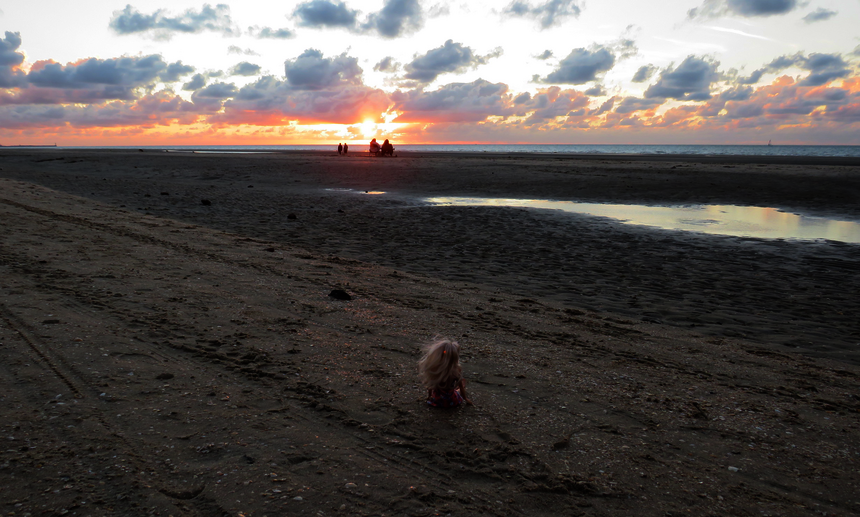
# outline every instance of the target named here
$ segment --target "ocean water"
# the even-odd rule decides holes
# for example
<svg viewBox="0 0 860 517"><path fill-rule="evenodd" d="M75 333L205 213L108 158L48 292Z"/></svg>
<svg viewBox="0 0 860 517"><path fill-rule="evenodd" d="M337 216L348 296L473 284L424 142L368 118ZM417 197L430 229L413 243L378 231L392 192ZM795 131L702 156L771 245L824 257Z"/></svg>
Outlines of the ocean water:
<svg viewBox="0 0 860 517"><path fill-rule="evenodd" d="M399 144L395 141L396 151L518 153L563 154L633 154L656 155L713 155L768 156L851 157L860 158L860 145L843 146L815 145L629 145L543 144L442 144L420 145ZM116 146L111 149L139 149L196 152L268 152L309 150L320 151L336 151L336 145L280 145L234 146L224 145L212 146L201 145L197 146ZM367 145L350 143L351 152L362 152L367 150ZM70 149L81 148L94 149L92 147L65 147Z"/></svg>
<svg viewBox="0 0 860 517"><path fill-rule="evenodd" d="M835 219L785 211L770 207L723 205L665 205L655 206L624 204L604 204L549 200L485 198L439 197L426 199L429 204L444 206L473 206L514 207L553 210L608 218L626 224L710 234L771 239L810 240L828 240L860 244L860 222L847 219Z"/></svg>

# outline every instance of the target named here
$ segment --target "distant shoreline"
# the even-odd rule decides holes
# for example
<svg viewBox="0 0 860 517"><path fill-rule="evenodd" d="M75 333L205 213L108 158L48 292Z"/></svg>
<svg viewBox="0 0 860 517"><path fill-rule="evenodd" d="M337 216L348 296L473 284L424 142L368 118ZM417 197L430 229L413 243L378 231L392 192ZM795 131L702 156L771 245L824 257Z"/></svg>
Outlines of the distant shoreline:
<svg viewBox="0 0 860 517"><path fill-rule="evenodd" d="M601 161L614 162L646 162L665 163L669 162L729 165L772 165L835 166L855 167L860 166L860 156L832 156L725 154L660 154L638 153L558 153L515 151L469 151L463 150L451 151L429 150L395 150L395 159L402 158L412 159L429 157L470 158L536 158L551 160ZM206 155L217 154L259 154L333 156L337 158L369 158L387 160L392 158L377 158L369 156L364 146L354 149L346 156L338 156L334 149L276 149L237 147L211 148L117 147L7 146L0 146L0 150L9 149L48 149L60 152L87 152L124 153L137 151L148 153L173 153Z"/></svg>

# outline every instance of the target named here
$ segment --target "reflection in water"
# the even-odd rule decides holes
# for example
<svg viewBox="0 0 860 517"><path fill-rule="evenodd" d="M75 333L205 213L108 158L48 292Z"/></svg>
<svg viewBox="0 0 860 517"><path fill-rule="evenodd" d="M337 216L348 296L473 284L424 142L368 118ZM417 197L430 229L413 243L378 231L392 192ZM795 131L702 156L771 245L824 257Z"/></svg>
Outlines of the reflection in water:
<svg viewBox="0 0 860 517"><path fill-rule="evenodd" d="M466 206L497 206L554 209L583 214L613 218L624 223L659 227L665 229L693 231L713 234L765 238L802 239L826 239L851 243L860 243L860 223L808 216L784 212L774 208L752 207L728 205L659 206L583 203L564 201L479 198L439 197L426 200L432 204Z"/></svg>

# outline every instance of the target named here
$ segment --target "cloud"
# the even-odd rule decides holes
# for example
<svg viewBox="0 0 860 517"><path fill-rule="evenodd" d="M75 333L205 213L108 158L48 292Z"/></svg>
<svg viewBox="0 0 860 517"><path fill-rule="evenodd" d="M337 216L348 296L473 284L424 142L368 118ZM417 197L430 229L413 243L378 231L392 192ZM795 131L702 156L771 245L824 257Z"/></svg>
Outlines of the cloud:
<svg viewBox="0 0 860 517"><path fill-rule="evenodd" d="M293 12L293 18L297 19L298 25L306 27L338 27L352 29L357 28L357 21L358 11L348 9L344 2L334 2L327 0L311 0L297 6Z"/></svg>
<svg viewBox="0 0 860 517"><path fill-rule="evenodd" d="M554 56L552 51L547 49L544 52L539 55L535 56L536 59L541 60L546 60Z"/></svg>
<svg viewBox="0 0 860 517"><path fill-rule="evenodd" d="M192 124L199 119L198 107L168 91L164 91L145 96L133 102L116 101L95 105L61 105L38 104L19 106L0 106L0 127L7 129L89 128L130 127L141 128L179 124Z"/></svg>
<svg viewBox="0 0 860 517"><path fill-rule="evenodd" d="M384 58L373 67L374 71L390 73L396 72L400 68L400 64L394 61L394 58L389 56Z"/></svg>
<svg viewBox="0 0 860 517"><path fill-rule="evenodd" d="M0 39L0 88L10 88L24 84L24 74L20 71L19 67L24 60L24 54L17 51L21 45L22 41L20 34L6 31L4 39Z"/></svg>
<svg viewBox="0 0 860 517"><path fill-rule="evenodd" d="M568 18L576 18L581 14L581 9L575 0L548 0L544 3L533 6L527 1L519 0L515 0L504 9L502 14L513 17L524 17L533 18L539 21L541 29L547 29L561 24Z"/></svg>
<svg viewBox="0 0 860 517"><path fill-rule="evenodd" d="M443 73L462 72L468 69L473 69L488 62L492 58L500 56L502 52L500 48L487 55L483 56L476 55L470 47L466 47L449 39L440 47L430 50L422 56L418 56L405 66L406 78L423 84L430 83Z"/></svg>
<svg viewBox="0 0 860 517"><path fill-rule="evenodd" d="M491 83L481 78L471 83L451 83L429 92L418 89L405 92L397 91L391 94L391 98L394 103L393 109L401 113L397 120L399 122L449 122L482 121L491 116L507 116L513 113L513 109L509 106L508 86L502 83Z"/></svg>
<svg viewBox="0 0 860 517"><path fill-rule="evenodd" d="M614 112L620 114L627 114L639 111L653 109L661 105L664 101L664 99L654 98L646 98L626 97L619 103Z"/></svg>
<svg viewBox="0 0 860 517"><path fill-rule="evenodd" d="M109 27L118 34L128 34L152 32L158 37L169 38L175 33L197 33L208 31L230 35L238 35L239 31L233 24L230 14L230 8L224 4L219 4L214 7L205 3L200 10L189 9L177 16L168 16L165 10L160 9L151 14L144 14L139 11L129 4L122 11L115 11L109 23Z"/></svg>
<svg viewBox="0 0 860 517"><path fill-rule="evenodd" d="M268 27L261 27L253 26L248 29L249 34L259 39L289 39L295 37L295 33L289 29L285 28L276 29Z"/></svg>
<svg viewBox="0 0 860 517"><path fill-rule="evenodd" d="M230 83L216 82L197 91L192 98L223 99L235 96L238 92L236 86Z"/></svg>
<svg viewBox="0 0 860 517"><path fill-rule="evenodd" d="M671 98L679 100L696 101L711 99L711 83L719 79L721 75L717 72L718 62L705 58L690 55L676 69L671 66L662 72L657 82L649 87L644 94L645 99L662 99Z"/></svg>
<svg viewBox="0 0 860 517"><path fill-rule="evenodd" d="M593 86L585 90L584 94L588 96L606 96L607 92L602 84L596 84Z"/></svg>
<svg viewBox="0 0 860 517"><path fill-rule="evenodd" d="M94 102L102 100L117 99L129 100L136 97L135 91L140 88L151 89L159 82L169 83L178 81L180 77L194 71L193 67L183 64L179 61L171 64L165 62L160 55L150 55L109 59L90 58L63 66L52 61L41 61L34 63L26 77L27 83L38 88L32 91L28 88L21 91L21 102L28 98L38 103L53 102ZM40 89L57 89L62 91L48 94Z"/></svg>
<svg viewBox="0 0 860 517"><path fill-rule="evenodd" d="M636 72L631 80L635 83L641 83L646 81L650 79L657 70L657 67L651 64L640 66Z"/></svg>
<svg viewBox="0 0 860 517"><path fill-rule="evenodd" d="M341 123L348 121L379 120L380 114L386 111L392 103L384 91L371 88L359 83L346 85L333 83L331 88L316 90L297 90L287 81L282 81L272 76L264 76L254 83L242 87L234 97L224 103L224 112L210 117L210 122L223 124L285 125L290 121L298 121L303 124L322 123Z"/></svg>
<svg viewBox="0 0 860 517"><path fill-rule="evenodd" d="M838 12L819 7L819 8L803 17L803 21L807 23L812 23L820 21L825 21L838 14Z"/></svg>
<svg viewBox="0 0 860 517"><path fill-rule="evenodd" d="M588 115L594 117L599 116L603 114L611 111L615 103L616 97L612 97L606 101L597 109Z"/></svg>
<svg viewBox="0 0 860 517"><path fill-rule="evenodd" d="M557 86L553 86L533 96L525 103L521 103L522 107L531 112L531 114L525 123L530 124L535 124L540 122L568 116L573 112L587 107L589 102L589 97L581 92L574 90L563 90Z"/></svg>
<svg viewBox="0 0 860 517"><path fill-rule="evenodd" d="M582 84L596 79L615 65L615 56L608 48L597 45L590 50L583 48L574 49L566 58L559 62L558 68L538 82L553 84Z"/></svg>
<svg viewBox="0 0 860 517"><path fill-rule="evenodd" d="M314 49L307 49L299 56L293 60L286 60L285 65L285 71L287 80L291 87L301 90L319 90L361 84L362 69L359 67L357 58L349 57L344 53L333 58L324 58L321 51Z"/></svg>
<svg viewBox="0 0 860 517"><path fill-rule="evenodd" d="M712 18L728 14L744 17L762 17L785 14L793 10L799 6L798 0L706 0L701 6L688 11L688 18L692 19L699 18Z"/></svg>
<svg viewBox="0 0 860 517"><path fill-rule="evenodd" d="M260 74L262 68L258 65L247 62L241 62L236 65L230 70L231 75L248 76L252 76Z"/></svg>
<svg viewBox="0 0 860 517"><path fill-rule="evenodd" d="M759 88L724 104L725 113L720 116L730 120L751 119L761 119L757 124L781 122L798 117L808 118L814 113L819 113L826 118L858 101L847 89L816 86L804 86L788 77L777 78L773 84Z"/></svg>
<svg viewBox="0 0 860 517"><path fill-rule="evenodd" d="M189 81L182 86L182 90L187 91L193 91L198 90L202 88L206 85L206 79L204 75L198 73L193 76Z"/></svg>
<svg viewBox="0 0 860 517"><path fill-rule="evenodd" d="M230 45L227 50L227 54L233 54L253 56L259 56L260 54L250 48L244 49L238 46L234 45Z"/></svg>
<svg viewBox="0 0 860 517"><path fill-rule="evenodd" d="M189 65L185 65L180 61L169 64L164 72L160 74L160 79L166 83L171 83L179 81L181 77L185 76L195 71L194 67Z"/></svg>
<svg viewBox="0 0 860 517"><path fill-rule="evenodd" d="M738 84L756 84L765 73L778 73L787 68L794 66L811 72L801 83L807 86L820 86L835 79L847 77L852 72L840 54L829 54L813 53L805 57L801 52L790 56L780 56L767 65L754 71L750 76L738 79Z"/></svg>
<svg viewBox="0 0 860 517"><path fill-rule="evenodd" d="M364 26L365 30L375 30L382 36L386 38L394 38L417 31L423 25L423 13L418 0L388 0L379 12L370 15L367 22Z"/></svg>

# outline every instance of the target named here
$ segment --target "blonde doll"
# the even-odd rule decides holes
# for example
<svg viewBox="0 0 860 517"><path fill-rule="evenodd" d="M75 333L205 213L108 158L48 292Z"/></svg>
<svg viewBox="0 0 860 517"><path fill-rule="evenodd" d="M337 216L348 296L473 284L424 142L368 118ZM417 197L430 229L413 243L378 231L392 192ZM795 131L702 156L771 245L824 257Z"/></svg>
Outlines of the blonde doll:
<svg viewBox="0 0 860 517"><path fill-rule="evenodd" d="M472 404L466 393L466 382L462 375L462 368L459 362L460 345L454 341L446 338L438 338L424 346L424 354L418 363L419 376L428 393L427 404L434 407L456 407L463 403Z"/></svg>

